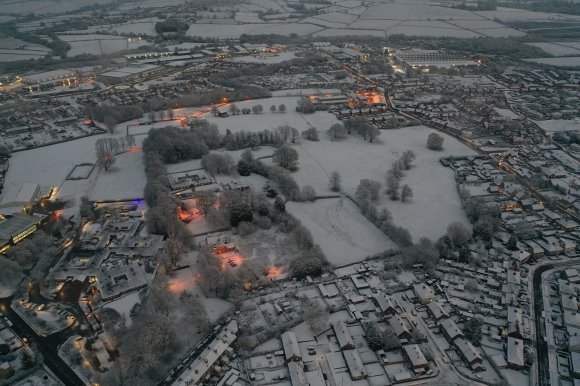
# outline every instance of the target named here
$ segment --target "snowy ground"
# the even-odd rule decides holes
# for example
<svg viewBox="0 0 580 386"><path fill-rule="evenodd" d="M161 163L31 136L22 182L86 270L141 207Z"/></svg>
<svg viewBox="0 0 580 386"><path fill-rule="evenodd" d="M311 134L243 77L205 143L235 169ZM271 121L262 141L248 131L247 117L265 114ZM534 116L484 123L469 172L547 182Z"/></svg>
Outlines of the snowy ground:
<svg viewBox="0 0 580 386"><path fill-rule="evenodd" d="M535 121L541 128L547 132L569 131L572 130L580 130L580 118L575 120L555 120Z"/></svg>
<svg viewBox="0 0 580 386"><path fill-rule="evenodd" d="M417 158L412 169L406 172L401 183L410 185L414 192L414 198L409 202L391 201L383 194L379 204L387 207L393 215L394 223L409 229L415 241L422 237L438 238L443 235L448 224L455 221L467 222L456 188L453 172L440 164L439 158L454 155L473 155L473 151L451 137L445 136L444 150L440 152L429 151L425 145L426 139L431 130L421 126L381 132L380 143L371 144L356 136L342 141L331 141L321 132L321 142L304 141L296 147L299 153L299 170L293 174L300 186L312 185L319 194L329 194L328 182L329 174L336 170L341 174L343 191L353 196L360 179L367 178L379 181L384 184L386 174L392 164L405 150L410 149L416 153Z"/></svg>
<svg viewBox="0 0 580 386"><path fill-rule="evenodd" d="M188 291L200 296L200 299L206 310L208 318L212 323L228 312L232 306L229 302L218 298L207 298L205 297L197 284L195 276L196 272L195 267L195 257L191 256L191 267L176 271L175 276L169 280L169 289L177 295L183 291Z"/></svg>
<svg viewBox="0 0 580 386"><path fill-rule="evenodd" d="M580 56L572 56L568 57L548 58L538 58L526 59L526 61L543 64L555 66L568 67L580 67Z"/></svg>
<svg viewBox="0 0 580 386"><path fill-rule="evenodd" d="M314 241L319 244L330 263L336 266L345 265L362 260L366 257L396 247L380 230L363 217L356 205L346 198L342 199L328 199L318 200L314 203L299 203L289 202L286 207L287 211L299 219L305 227L309 229L313 236Z"/></svg>
<svg viewBox="0 0 580 386"><path fill-rule="evenodd" d="M254 132L259 132L266 129L273 130L282 125L289 125L296 128L301 131L305 130L313 126L324 131L334 123L339 122L334 115L324 112L319 112L306 116L301 115L295 111L296 105L299 98L295 97L274 97L270 98L238 102L235 103L239 109L250 108L261 103L264 109L264 113L256 115L254 114L244 115L242 114L225 118L214 117L211 113L207 113L202 117L211 122L217 124L221 132L225 134L228 129L233 132L242 130ZM287 110L285 113L271 113L269 109L272 104L278 106L285 103ZM228 111L229 106L220 107L220 111Z"/></svg>
<svg viewBox="0 0 580 386"><path fill-rule="evenodd" d="M567 56L580 55L580 42L552 42L548 43L544 42L536 42L534 43L526 43L529 45L537 47L541 49L550 55L555 56Z"/></svg>
<svg viewBox="0 0 580 386"><path fill-rule="evenodd" d="M102 170L90 196L93 201L109 200L129 200L138 198L142 198L146 181L143 162L143 156L141 151L129 152L118 155L116 162L109 170Z"/></svg>
<svg viewBox="0 0 580 386"><path fill-rule="evenodd" d="M116 310L125 320L125 327L130 327L132 323L132 319L130 315L130 312L134 305L141 302L139 292L134 292L113 301L104 305L102 308L108 308Z"/></svg>

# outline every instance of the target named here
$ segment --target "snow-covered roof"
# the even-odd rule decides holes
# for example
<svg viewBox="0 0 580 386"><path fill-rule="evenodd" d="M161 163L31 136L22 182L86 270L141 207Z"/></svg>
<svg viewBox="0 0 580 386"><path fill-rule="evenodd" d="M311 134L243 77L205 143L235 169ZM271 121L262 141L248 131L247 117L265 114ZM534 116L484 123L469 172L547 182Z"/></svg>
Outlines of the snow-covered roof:
<svg viewBox="0 0 580 386"><path fill-rule="evenodd" d="M357 350L353 349L354 350L350 350L342 351L350 374L352 379L355 380L365 378L367 377L367 374L359 354Z"/></svg>
<svg viewBox="0 0 580 386"><path fill-rule="evenodd" d="M288 364L290 379L293 386L307 386L308 384L305 377L303 366L302 362L289 362Z"/></svg>
<svg viewBox="0 0 580 386"><path fill-rule="evenodd" d="M424 283L414 284L413 288L417 296L421 301L423 303L430 303L430 302L435 300L435 295L431 287Z"/></svg>
<svg viewBox="0 0 580 386"><path fill-rule="evenodd" d="M445 317L449 317L449 314L444 310L442 306L439 302L435 301L428 304L427 303L427 307L435 320L438 320Z"/></svg>
<svg viewBox="0 0 580 386"><path fill-rule="evenodd" d="M394 304L391 298L382 292L378 292L375 296L378 306L382 313L383 313L393 310L391 311L396 311L395 308Z"/></svg>
<svg viewBox="0 0 580 386"><path fill-rule="evenodd" d="M514 338L512 337L508 337L507 352L507 360L508 364L520 367L524 367L524 344L523 340Z"/></svg>
<svg viewBox="0 0 580 386"><path fill-rule="evenodd" d="M354 345L352 337L348 331L346 323L342 321L337 321L332 324L336 336L339 343L339 347L342 349L350 348L354 348Z"/></svg>
<svg viewBox="0 0 580 386"><path fill-rule="evenodd" d="M30 203L36 200L38 194L40 189L39 185L34 183L25 183L23 184L10 184L5 191L3 195L2 199L0 203L0 207L16 206L25 205Z"/></svg>
<svg viewBox="0 0 580 386"><path fill-rule="evenodd" d="M444 331L446 335L449 339L453 340L458 337L463 336L462 332L454 321L450 319L444 319L440 322L440 326Z"/></svg>
<svg viewBox="0 0 580 386"><path fill-rule="evenodd" d="M410 345L406 345L402 347L413 368L426 367L428 363L420 347L416 344L412 344Z"/></svg>
<svg viewBox="0 0 580 386"><path fill-rule="evenodd" d="M460 338L455 341L457 347L462 354L463 358L465 358L466 362L470 365L477 362L481 363L482 359L481 355L475 348L472 343L462 338Z"/></svg>
<svg viewBox="0 0 580 386"><path fill-rule="evenodd" d="M189 385L198 383L207 372L222 355L231 344L233 343L237 336L238 326L236 321L232 320L228 324L212 342L203 351L188 368L190 370L183 374L180 381L177 382L173 385L180 386Z"/></svg>
<svg viewBox="0 0 580 386"><path fill-rule="evenodd" d="M296 359L300 359L301 357L300 351L296 336L293 332L287 331L281 335L285 355L285 359L288 361Z"/></svg>
<svg viewBox="0 0 580 386"><path fill-rule="evenodd" d="M403 335L408 335L409 331L402 320L398 315L395 315L389 319L389 323L397 337L401 337Z"/></svg>

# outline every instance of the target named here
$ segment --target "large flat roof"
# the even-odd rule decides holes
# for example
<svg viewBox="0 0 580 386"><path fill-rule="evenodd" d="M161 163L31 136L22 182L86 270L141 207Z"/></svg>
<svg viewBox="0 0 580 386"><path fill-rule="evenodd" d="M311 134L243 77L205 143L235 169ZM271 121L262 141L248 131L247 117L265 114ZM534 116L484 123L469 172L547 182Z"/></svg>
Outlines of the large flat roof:
<svg viewBox="0 0 580 386"><path fill-rule="evenodd" d="M99 74L99 76L104 76L111 77L120 78L133 75L138 74L157 69L159 66L147 64L141 64L143 65L129 66L125 67L115 70Z"/></svg>
<svg viewBox="0 0 580 386"><path fill-rule="evenodd" d="M0 239L3 241L9 241L12 237L17 235L31 226L39 223L47 216L39 215L30 215L18 214L4 220L0 222Z"/></svg>
<svg viewBox="0 0 580 386"><path fill-rule="evenodd" d="M0 207L7 206L14 206L14 204L24 204L29 203L35 200L39 185L34 183L26 183L22 184L10 184L5 191L2 198L0 202Z"/></svg>

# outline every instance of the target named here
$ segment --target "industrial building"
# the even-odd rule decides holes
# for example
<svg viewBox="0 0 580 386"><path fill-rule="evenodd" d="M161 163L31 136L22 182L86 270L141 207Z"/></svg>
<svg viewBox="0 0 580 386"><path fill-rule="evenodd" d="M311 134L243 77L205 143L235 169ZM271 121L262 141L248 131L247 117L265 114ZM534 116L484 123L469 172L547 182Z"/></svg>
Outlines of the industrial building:
<svg viewBox="0 0 580 386"><path fill-rule="evenodd" d="M9 248L32 234L40 227L47 216L38 214L29 215L19 214L0 221L0 253L4 252Z"/></svg>
<svg viewBox="0 0 580 386"><path fill-rule="evenodd" d="M108 85L116 84L139 79L155 73L161 70L162 68L158 66L149 64L144 64L140 65L136 65L124 67L119 69L102 73L97 75L96 80Z"/></svg>

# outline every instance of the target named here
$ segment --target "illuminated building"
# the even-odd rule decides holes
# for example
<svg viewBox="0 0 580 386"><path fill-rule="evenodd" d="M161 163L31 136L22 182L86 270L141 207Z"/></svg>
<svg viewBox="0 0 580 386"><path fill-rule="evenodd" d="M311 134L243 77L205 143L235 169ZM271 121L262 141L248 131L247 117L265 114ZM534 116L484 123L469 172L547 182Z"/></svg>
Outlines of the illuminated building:
<svg viewBox="0 0 580 386"><path fill-rule="evenodd" d="M18 214L11 217L7 218L0 222L0 253L4 252L11 246L16 244L32 234L40 227L47 216L38 214L30 215Z"/></svg>

